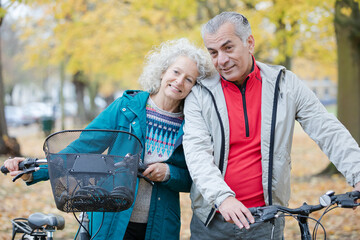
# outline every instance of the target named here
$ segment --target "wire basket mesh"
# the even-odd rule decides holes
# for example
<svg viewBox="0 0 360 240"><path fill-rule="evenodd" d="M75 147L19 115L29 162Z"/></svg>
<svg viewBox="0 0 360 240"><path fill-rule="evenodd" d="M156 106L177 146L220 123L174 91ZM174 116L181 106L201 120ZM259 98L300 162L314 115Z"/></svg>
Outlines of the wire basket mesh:
<svg viewBox="0 0 360 240"><path fill-rule="evenodd" d="M127 132L112 130L108 130L86 129L87 130L68 130L55 133L51 135L45 140L44 149L48 163L49 176L56 205L59 210L66 212L116 212L128 209L132 204L134 200L135 191L138 168L142 150L142 145L137 137Z"/></svg>

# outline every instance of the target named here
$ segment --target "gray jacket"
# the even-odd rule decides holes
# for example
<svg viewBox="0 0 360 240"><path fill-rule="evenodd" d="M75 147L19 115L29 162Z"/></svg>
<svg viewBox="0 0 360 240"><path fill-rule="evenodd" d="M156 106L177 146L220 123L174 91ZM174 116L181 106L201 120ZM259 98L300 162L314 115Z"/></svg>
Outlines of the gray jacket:
<svg viewBox="0 0 360 240"><path fill-rule="evenodd" d="M290 157L295 120L299 122L303 129L319 146L345 177L350 185L353 186L360 181L360 148L347 130L337 119L334 115L328 112L309 88L293 73L284 69L284 67L267 65L260 62L255 62L260 69L262 80L261 134L262 178L265 202L269 204L269 195L272 195L272 204L287 205L290 197L290 179L291 161ZM216 209L227 197L235 195L225 182L224 177L226 169L229 150L229 124L226 104L218 74L212 78L204 80L193 88L185 102L185 120L183 144L187 163L193 182L190 194L193 211L206 225L211 221ZM277 78L279 78L279 88L278 99L274 105L275 86ZM269 179L269 160L272 156L272 166ZM276 104L277 106L276 114L272 113ZM268 191L269 187L271 184L271 191ZM272 121L274 126L272 131ZM270 141L272 136L274 141Z"/></svg>

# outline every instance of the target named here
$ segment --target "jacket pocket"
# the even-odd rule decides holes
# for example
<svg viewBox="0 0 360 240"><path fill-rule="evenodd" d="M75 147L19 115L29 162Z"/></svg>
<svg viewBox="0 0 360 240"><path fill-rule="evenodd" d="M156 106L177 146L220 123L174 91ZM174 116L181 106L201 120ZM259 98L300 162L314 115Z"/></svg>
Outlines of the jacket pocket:
<svg viewBox="0 0 360 240"><path fill-rule="evenodd" d="M291 156L285 151L283 151L283 154L276 159L275 158L273 173L273 190L276 194L272 197L274 198L274 202L278 204L285 205L288 203L290 196L290 184L291 162Z"/></svg>
<svg viewBox="0 0 360 240"><path fill-rule="evenodd" d="M180 229L180 212L176 211L175 210L171 208L167 208L165 213L164 214L164 218L162 234L162 239L172 239L176 240L179 239Z"/></svg>

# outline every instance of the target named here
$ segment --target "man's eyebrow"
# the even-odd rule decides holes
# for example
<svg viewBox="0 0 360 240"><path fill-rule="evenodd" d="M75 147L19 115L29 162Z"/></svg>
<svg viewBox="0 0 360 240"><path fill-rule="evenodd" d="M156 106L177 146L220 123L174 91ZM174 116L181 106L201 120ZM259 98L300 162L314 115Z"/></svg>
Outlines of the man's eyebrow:
<svg viewBox="0 0 360 240"><path fill-rule="evenodd" d="M227 40L226 42L221 45L221 48L225 46L230 43L231 43L231 40ZM211 48L207 48L209 52L210 51L214 50L216 49Z"/></svg>
<svg viewBox="0 0 360 240"><path fill-rule="evenodd" d="M232 42L230 41L232 40L227 40L226 42L221 45L221 47L223 47Z"/></svg>

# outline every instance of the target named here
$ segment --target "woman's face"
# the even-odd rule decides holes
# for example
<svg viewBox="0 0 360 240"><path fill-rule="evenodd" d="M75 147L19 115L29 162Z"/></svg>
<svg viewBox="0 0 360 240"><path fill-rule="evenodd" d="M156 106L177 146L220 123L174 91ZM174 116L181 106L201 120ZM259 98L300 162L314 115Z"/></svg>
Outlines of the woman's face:
<svg viewBox="0 0 360 240"><path fill-rule="evenodd" d="M183 99L190 93L191 89L194 85L199 74L196 62L187 57L183 56L179 56L172 65L170 65L166 71L162 75L161 85L158 93L164 97L174 101L179 101Z"/></svg>

